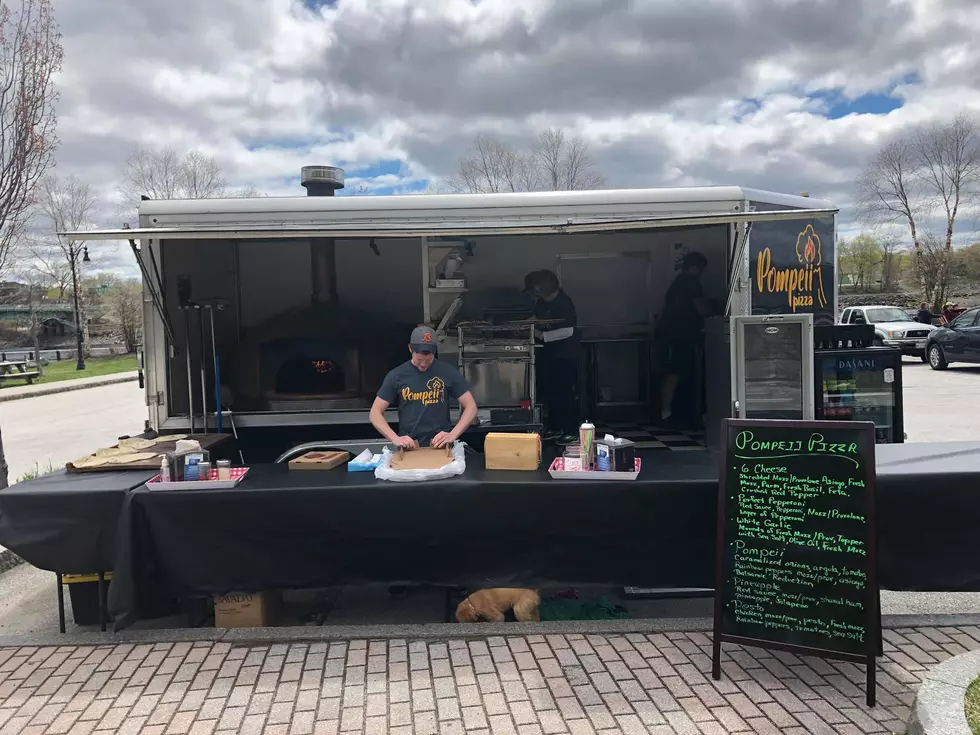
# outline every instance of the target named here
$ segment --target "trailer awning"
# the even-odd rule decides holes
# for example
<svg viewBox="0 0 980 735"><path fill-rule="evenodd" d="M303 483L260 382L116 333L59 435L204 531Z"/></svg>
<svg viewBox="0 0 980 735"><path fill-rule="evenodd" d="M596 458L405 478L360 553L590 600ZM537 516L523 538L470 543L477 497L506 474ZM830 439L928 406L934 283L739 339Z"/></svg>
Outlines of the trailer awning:
<svg viewBox="0 0 980 735"><path fill-rule="evenodd" d="M573 234L767 221L802 220L831 216L840 211L835 208L743 212L720 212L594 220L582 219L481 222L415 222L393 223L354 222L303 225L269 224L227 227L195 225L77 231L58 234L75 240L216 239L247 240L328 238L404 238L465 236Z"/></svg>

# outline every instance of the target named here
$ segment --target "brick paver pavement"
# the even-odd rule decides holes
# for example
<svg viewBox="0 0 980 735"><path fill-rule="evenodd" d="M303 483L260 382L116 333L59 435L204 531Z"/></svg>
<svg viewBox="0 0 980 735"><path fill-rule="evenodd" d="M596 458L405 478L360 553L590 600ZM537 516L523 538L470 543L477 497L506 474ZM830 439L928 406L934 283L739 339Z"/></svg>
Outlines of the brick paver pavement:
<svg viewBox="0 0 980 735"><path fill-rule="evenodd" d="M926 668L956 653L980 647L980 626L885 630L885 656L878 669L879 706L871 710L864 705L864 672L854 665L725 645L724 679L715 683L710 677L710 637L703 633L587 635L532 635L444 641L372 640L245 646L211 642L15 648L0 649L0 733L141 733L145 735L227 732L297 735L316 733L518 733L522 735L610 732L668 735L720 735L724 733L782 733L786 735L902 732L919 682Z"/></svg>

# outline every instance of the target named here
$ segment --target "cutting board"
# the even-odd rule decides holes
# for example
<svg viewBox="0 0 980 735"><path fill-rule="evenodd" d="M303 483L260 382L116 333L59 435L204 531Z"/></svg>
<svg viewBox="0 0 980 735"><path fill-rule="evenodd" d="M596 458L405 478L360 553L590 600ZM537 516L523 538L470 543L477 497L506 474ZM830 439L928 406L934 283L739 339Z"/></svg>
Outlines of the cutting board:
<svg viewBox="0 0 980 735"><path fill-rule="evenodd" d="M158 471L160 467L160 455L174 452L176 448L176 441L167 441L165 436L154 437L150 435L142 434L135 438L157 439L156 444L138 451L153 455L153 457L135 463L115 465L108 464L91 467L76 468L71 462L66 464L66 472L71 473L82 473L116 471ZM213 452L217 447L233 438L232 434L193 434L185 437L199 442L203 450Z"/></svg>
<svg viewBox="0 0 980 735"><path fill-rule="evenodd" d="M331 470L349 461L350 457L350 453L345 451L314 451L305 454L292 460L288 464L289 470Z"/></svg>

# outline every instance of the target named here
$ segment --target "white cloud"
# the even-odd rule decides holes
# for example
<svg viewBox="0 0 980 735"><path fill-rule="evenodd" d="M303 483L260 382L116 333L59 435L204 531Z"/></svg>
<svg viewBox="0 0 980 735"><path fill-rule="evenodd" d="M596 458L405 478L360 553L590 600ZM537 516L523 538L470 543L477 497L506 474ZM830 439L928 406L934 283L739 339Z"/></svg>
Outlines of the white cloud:
<svg viewBox="0 0 980 735"><path fill-rule="evenodd" d="M256 185L272 194L301 193L297 175L302 164L323 163L346 167L350 183L371 191L402 190L448 174L477 131L489 131L523 142L550 124L566 127L589 139L599 166L613 187L732 183L829 198L843 206L842 231L853 229L851 201L854 181L866 157L890 135L963 109L980 111L980 5L972 0L707 0L693 4L663 0L450 0L422 3L405 0L340 0L312 9L295 0L212 0L204 4L188 0L55 0L67 50L62 81L60 166L110 195L119 165L135 144L165 144L208 151L218 156L235 183ZM807 97L835 88L844 102L872 93L891 94L905 105L886 114L856 114L828 120L833 100ZM110 226L114 207L104 208Z"/></svg>

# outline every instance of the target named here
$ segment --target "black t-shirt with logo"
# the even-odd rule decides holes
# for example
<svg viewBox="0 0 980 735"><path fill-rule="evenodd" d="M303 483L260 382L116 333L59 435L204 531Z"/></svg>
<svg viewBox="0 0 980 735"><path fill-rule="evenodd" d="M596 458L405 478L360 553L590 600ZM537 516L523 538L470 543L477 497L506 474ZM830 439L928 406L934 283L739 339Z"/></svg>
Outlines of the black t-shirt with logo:
<svg viewBox="0 0 980 735"><path fill-rule="evenodd" d="M388 373L378 393L378 397L392 405L397 405L399 416L399 434L411 436L422 446L428 445L437 433L452 430L449 408L449 398L458 398L470 390L469 385L457 369L451 365L435 358L427 371L420 371L410 360L395 368Z"/></svg>

